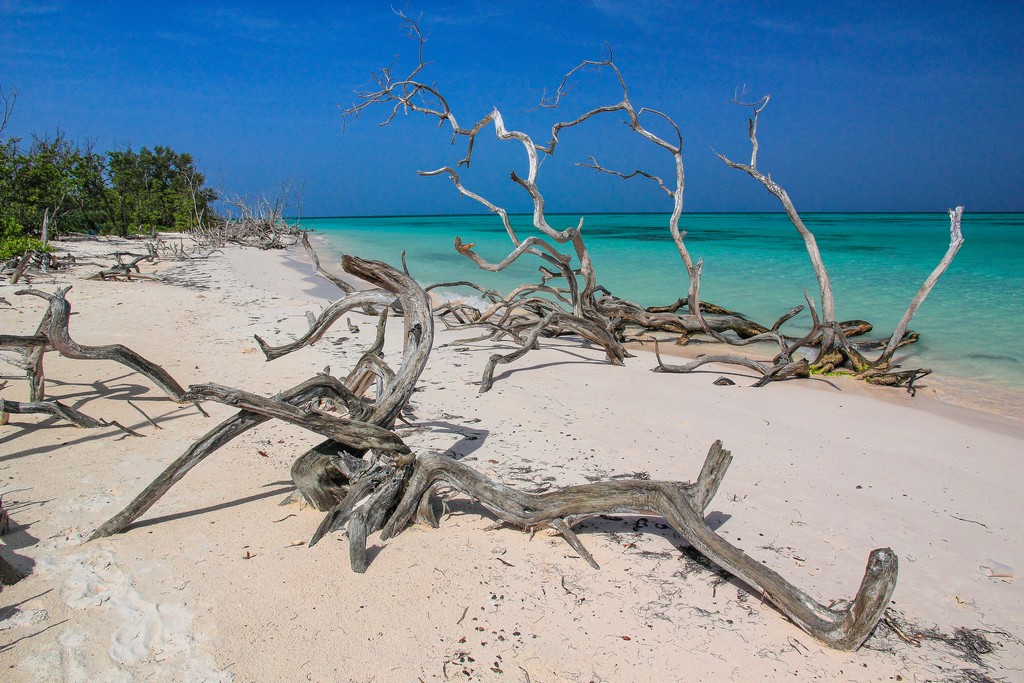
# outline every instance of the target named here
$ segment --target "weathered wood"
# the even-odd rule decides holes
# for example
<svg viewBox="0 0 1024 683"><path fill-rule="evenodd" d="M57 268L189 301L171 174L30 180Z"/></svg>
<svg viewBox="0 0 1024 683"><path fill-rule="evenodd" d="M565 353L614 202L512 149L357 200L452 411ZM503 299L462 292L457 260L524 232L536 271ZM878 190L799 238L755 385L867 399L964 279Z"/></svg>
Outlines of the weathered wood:
<svg viewBox="0 0 1024 683"><path fill-rule="evenodd" d="M46 318L46 328L41 331L47 338L54 349L66 357L73 359L100 360L110 360L125 366L145 376L175 401L180 403L185 401L185 391L163 368L146 359L128 347L118 344L95 346L80 345L70 337L69 326L71 307L65 296L69 288L58 288L55 294L47 294L37 290L20 290L15 294L39 296L49 302L48 318Z"/></svg>
<svg viewBox="0 0 1024 683"><path fill-rule="evenodd" d="M493 387L493 374L498 363L507 364L519 359L535 347L539 336L550 326L555 325L563 326L602 346L609 361L614 365L622 365L626 353L618 343L613 340L608 332L591 321L557 311L551 313L533 327L532 332L527 336L519 349L507 354L495 354L490 357L485 367L480 384L480 393L485 393Z"/></svg>
<svg viewBox="0 0 1024 683"><path fill-rule="evenodd" d="M390 428L412 395L415 385L427 362L433 342L433 318L428 296L414 280L396 269L381 262L367 260L346 254L342 260L344 270L380 288L396 295L403 311L403 352L401 364L393 377L385 385L381 396L377 397L369 421L375 425Z"/></svg>
<svg viewBox="0 0 1024 683"><path fill-rule="evenodd" d="M207 457L238 436L270 419L271 417L242 409L235 415L219 424L194 443L173 462L128 505L120 512L108 520L91 535L91 539L109 536L120 532L143 514L189 471ZM280 394L278 401L297 405L302 405L321 397L341 398L345 388L336 378L324 375L317 375Z"/></svg>
<svg viewBox="0 0 1024 683"><path fill-rule="evenodd" d="M748 130L752 150L749 164L735 163L723 155L717 154L729 167L743 171L761 184L774 196L779 200L791 222L804 242L807 253L819 285L823 320L827 323L835 321L835 302L830 277L823 261L814 235L804 224L787 192L769 176L761 173L757 166L758 147L757 133L758 117L770 101L770 96L766 96L755 104L751 104L752 114L748 122Z"/></svg>
<svg viewBox="0 0 1024 683"><path fill-rule="evenodd" d="M309 241L307 232L303 231L301 235L301 242L312 264L315 273L319 276L329 281L340 289L346 293L353 293L355 290L353 286L344 280L330 273L322 268L320 262L318 254L312 246Z"/></svg>
<svg viewBox="0 0 1024 683"><path fill-rule="evenodd" d="M303 409L287 401L266 398L243 390L214 384L191 385L186 398L195 401L212 401L240 408L251 413L282 420L299 426L327 437L353 449L376 449L397 454L410 453L409 449L399 437L389 430L370 423Z"/></svg>
<svg viewBox="0 0 1024 683"><path fill-rule="evenodd" d="M315 343L347 312L373 305L390 306L396 298L394 294L377 289L355 292L330 304L315 320L306 333L291 343L273 347L258 335L254 335L255 339L266 357L268 361L278 358Z"/></svg>
<svg viewBox="0 0 1024 683"><path fill-rule="evenodd" d="M777 380L810 377L810 368L808 363L804 358L793 362L785 358L770 364L736 355L702 355L682 365L675 365L665 364L661 358L656 340L655 348L658 365L652 368L652 372L667 373L687 373L692 372L705 365L714 363L736 365L748 368L762 375L761 379L753 386L764 386L768 381Z"/></svg>
<svg viewBox="0 0 1024 683"><path fill-rule="evenodd" d="M309 541L308 546L316 545L323 536L336 530L343 528L348 522L357 505L368 496L371 495L385 477L380 471L373 471L354 481L345 494L333 507L328 509L328 513L317 528ZM365 544L365 537L361 540Z"/></svg>
<svg viewBox="0 0 1024 683"><path fill-rule="evenodd" d="M715 482L690 484L641 480L599 482L569 487L541 494L529 494L488 479L468 466L439 453L423 453L418 456L398 507L383 528L382 539L390 538L402 530L416 512L424 495L434 486L444 484L474 498L503 521L528 529L551 527L561 531L587 517L603 514L659 514L709 560L752 586L803 630L822 643L840 650L856 650L870 634L883 614L895 585L898 569L898 558L889 548L871 551L863 580L850 606L844 609L831 609L819 603L764 564L749 556L716 533L704 522L702 504L714 491L729 462L711 453L708 458L718 460L703 467L702 477L714 478ZM575 535L566 536L585 558L589 555Z"/></svg>
<svg viewBox="0 0 1024 683"><path fill-rule="evenodd" d="M950 222L950 242L946 252L935 268L918 290L892 334L884 351L875 361L876 365L887 365L903 339L912 318L941 276L952 262L964 241L961 229L961 222L964 206L959 206L948 211Z"/></svg>
<svg viewBox="0 0 1024 683"><path fill-rule="evenodd" d="M33 255L33 251L26 250L19 261L17 265L14 269L8 284L12 285L17 284L18 280L22 277Z"/></svg>
<svg viewBox="0 0 1024 683"><path fill-rule="evenodd" d="M0 349L31 349L40 346L46 346L49 342L48 338L44 335L37 334L35 335L16 335L0 334Z"/></svg>
<svg viewBox="0 0 1024 683"><path fill-rule="evenodd" d="M348 524L350 567L357 573L363 573L367 570L366 543L368 535L382 528L398 497L402 486L405 482L407 471L403 469L393 472L381 483L359 508L354 511Z"/></svg>
<svg viewBox="0 0 1024 683"><path fill-rule="evenodd" d="M369 464L361 458L354 455L341 444L332 440L326 440L297 458L291 468L290 475L299 492L308 504L321 511L327 511L337 504L349 493L352 481L359 478Z"/></svg>
<svg viewBox="0 0 1024 683"><path fill-rule="evenodd" d="M4 558L0 556L0 585L4 585L8 586L13 585L25 577L25 576Z"/></svg>
<svg viewBox="0 0 1024 683"><path fill-rule="evenodd" d="M51 347L47 339L47 344L35 346L23 351L23 358L26 370L26 374L29 384L29 395L30 401L42 401L45 397L45 375L43 363L45 354ZM50 313L48 308L36 329L35 336L40 336L49 325Z"/></svg>
<svg viewBox="0 0 1024 683"><path fill-rule="evenodd" d="M327 375L319 375L273 399L262 397L243 390L211 384L191 386L186 400L211 400L243 408L234 417L220 424L194 444L149 485L131 504L100 527L91 537L95 538L119 532L140 516L196 464L236 436L272 418L285 420L329 437L331 441L346 447L349 457L359 457L358 451L370 449L399 461L412 458L410 450L390 428L412 394L429 354L433 338L433 323L427 295L413 280L386 264L345 256L342 263L345 270L389 292L386 296L399 299L405 315L405 341L402 365L382 389L373 404L367 406L345 383ZM337 500L345 484L336 479L346 464L331 456L332 446L322 444L296 460L299 490L308 501L320 507ZM349 409L350 417L330 415L297 407L324 396L340 401ZM383 315L374 348L383 346ZM384 300L378 290L378 301Z"/></svg>
<svg viewBox="0 0 1024 683"><path fill-rule="evenodd" d="M143 436L138 433L121 425L116 421L109 421L93 418L73 408L53 399L40 401L22 402L7 400L0 397L0 414L47 414L72 423L77 427L92 429L113 426L132 436Z"/></svg>

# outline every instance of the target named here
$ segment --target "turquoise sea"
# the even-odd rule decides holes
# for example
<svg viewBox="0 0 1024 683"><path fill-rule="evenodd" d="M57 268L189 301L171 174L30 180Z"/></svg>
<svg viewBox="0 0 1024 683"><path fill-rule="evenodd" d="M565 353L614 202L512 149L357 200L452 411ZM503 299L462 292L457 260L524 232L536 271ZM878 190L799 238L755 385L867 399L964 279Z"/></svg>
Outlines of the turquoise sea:
<svg viewBox="0 0 1024 683"><path fill-rule="evenodd" d="M904 364L1017 390L1024 388L1024 214L964 214L962 227L966 243L911 323L922 339L903 354ZM875 336L888 336L919 287L945 252L950 240L947 214L873 214L817 213L802 216L815 235L833 281L839 319L867 319L875 325ZM816 282L801 239L783 213L684 214L681 224L691 256L703 259L702 298L768 324L802 301L804 287L817 299ZM300 223L326 238L338 252L342 251L399 265L403 249L412 275L423 284L466 279L502 292L538 278L539 259L524 256L513 269L494 274L481 270L452 248L455 236L476 244L474 250L489 261L500 261L510 250L510 242L497 216L490 215L303 218ZM647 305L668 304L687 292L687 276L669 235L665 214L601 214L585 216L584 234L600 283L617 295ZM521 239L534 233L529 214L511 217ZM579 223L577 215L548 215L549 223L558 229ZM792 332L810 326L806 311L787 326Z"/></svg>

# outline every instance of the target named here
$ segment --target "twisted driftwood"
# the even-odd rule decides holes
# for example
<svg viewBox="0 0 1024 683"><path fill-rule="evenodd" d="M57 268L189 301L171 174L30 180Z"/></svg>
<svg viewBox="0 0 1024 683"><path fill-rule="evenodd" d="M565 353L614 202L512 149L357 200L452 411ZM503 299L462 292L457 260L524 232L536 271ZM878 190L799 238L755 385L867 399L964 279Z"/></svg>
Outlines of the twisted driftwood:
<svg viewBox="0 0 1024 683"><path fill-rule="evenodd" d="M521 348L502 356L492 356L483 374L481 392L491 387L495 362L512 362L537 347L537 339L570 332L604 347L612 364L630 355L621 346L631 331L681 334L679 344L699 333L731 347L766 341L779 346L773 359L752 362L740 355L719 354L718 362L740 365L761 374L756 387L778 380L839 371L878 385L904 386L914 394L914 382L930 370L899 370L891 363L895 349L918 339L906 325L959 248L959 210L955 210L957 229L946 256L915 298L897 329L887 340L854 343L848 338L870 331L871 325L863 321L837 322L832 284L813 233L806 227L784 189L757 169L757 120L770 98L754 103L748 130L753 152L749 164L736 163L719 154L730 167L740 169L764 185L780 202L804 243L820 289L821 319L808 299L813 326L809 334L798 338L781 333L780 326L803 310L797 306L769 328L741 315L700 301L701 261L692 259L680 228L685 184L681 130L672 118L661 111L634 106L624 77L609 54L602 60L585 60L564 75L553 96L542 99L541 108L557 109L568 94L570 82L591 69L610 72L620 92L616 101L590 109L572 119L553 124L548 142L537 142L526 133L508 128L499 109L493 109L471 126L461 125L438 85L419 79L428 64L423 58L425 40L417 22L398 11L409 36L418 42L418 59L410 74L400 79L391 66L375 73L376 88L356 92L358 101L341 112L347 122L374 106L390 111L381 125L390 125L400 112L416 112L451 130L452 141L466 141L465 154L456 164L419 172L420 176L448 178L458 192L499 216L513 248L498 260L488 260L456 236L454 249L484 270L497 273L527 255L543 260L541 285L522 285L517 292L547 292L548 304L521 300L514 294L496 300L483 312L464 304L443 306L461 327L484 327L490 332L472 341L511 339ZM594 159L576 165L626 180L641 178L653 182L673 203L667 227L690 280L686 298L673 306L648 308L614 296L598 283L595 268L583 240L583 220L576 226L559 230L548 224L545 199L537 180L545 157L555 155L561 135L595 118L618 115L627 128L672 157L674 177L665 179L640 169L625 173L607 168ZM519 238L506 210L464 184L458 168L470 165L478 134L491 127L498 140L522 144L528 173L522 176L513 171L509 177L529 195L532 205L532 227L540 234ZM708 361L669 366L659 362L658 372L691 372ZM875 360L864 358L863 349L885 347ZM561 325L552 325L551 307L559 305ZM647 122L653 118L668 135L655 133ZM818 349L810 362L800 356L803 349ZM556 290L545 286L556 279L565 284ZM485 293L485 288L463 282ZM504 312L492 318L495 308Z"/></svg>
<svg viewBox="0 0 1024 683"><path fill-rule="evenodd" d="M897 372L891 362L895 351L902 345L916 341L917 335L908 329L909 322L951 262L964 242L960 225L964 208L960 206L948 211L950 222L950 242L946 252L934 270L921 286L892 334L884 343L884 351L872 361L864 357L857 345L849 343L847 332L835 319L835 300L831 279L822 259L814 234L807 228L785 189L757 168L759 146L757 135L758 118L770 100L769 95L754 103L737 103L751 108L752 113L748 121L748 132L751 145L750 162L746 164L733 161L721 154L717 155L727 166L742 171L758 182L778 200L803 241L819 286L821 306L821 319L817 315L808 299L813 321L812 337L817 339L817 355L809 365L812 371L820 373L844 371L870 383L891 386L905 386L913 395L915 380L931 372L924 369ZM799 347L788 349L788 359L792 362L791 356ZM735 357L725 362L738 362Z"/></svg>
<svg viewBox="0 0 1024 683"><path fill-rule="evenodd" d="M541 494L527 494L489 479L467 466L440 453L419 454L399 505L384 527L381 536L384 540L399 533L417 513L429 524L432 520L428 500L431 490L440 485L451 487L475 499L502 520L525 529L554 528L594 569L599 566L569 527L586 518L602 514L656 514L662 516L683 537L714 564L742 579L766 598L803 630L827 646L842 650L855 650L864 642L882 616L897 581L898 557L888 547L872 551L859 589L847 609L831 609L819 603L772 570L729 543L705 524L703 513L718 488L732 458L719 441L714 443L696 483L632 480L616 480L569 487Z"/></svg>
<svg viewBox="0 0 1024 683"><path fill-rule="evenodd" d="M381 529L383 540L397 535L414 519L437 527L430 497L441 489L456 490L476 500L503 521L526 529L551 528L559 533L596 570L598 563L571 528L581 520L600 514L658 514L714 563L747 582L801 628L831 648L854 650L868 637L884 611L897 577L897 559L890 549L873 550L860 588L847 609L829 609L798 589L775 572L727 542L705 523L702 515L718 489L733 456L717 441L711 448L696 483L615 480L570 487L542 494L527 494L494 481L446 455L432 452L416 453L393 431L393 423L410 398L428 357L433 340L433 321L426 292L406 275L385 264L345 256L344 269L379 287L374 304L397 298L404 315L403 361L396 371L386 373L380 357L387 315L381 314L376 341L344 381L323 373L271 399L213 384L193 385L185 397L237 405L241 411L206 434L156 478L129 506L98 528L91 538L107 536L124 530L200 461L237 436L270 419L281 419L328 437L325 442L296 458L291 474L302 497L327 513L308 543L312 547L326 534L347 527L351 568L358 573L367 570L366 542L369 535ZM367 383L358 368L382 371L375 397L363 396ZM356 306L366 299L353 292L333 307ZM319 409L323 398L347 412L347 416ZM534 327L524 346L533 343L540 327Z"/></svg>
<svg viewBox="0 0 1024 683"><path fill-rule="evenodd" d="M113 426L133 436L142 436L117 422L93 418L75 409L53 400L46 400L43 361L46 352L54 350L71 359L109 360L119 363L145 376L178 403L187 400L183 389L164 369L125 346L118 344L95 346L80 345L71 338L68 327L72 308L65 295L71 286L57 289L53 295L33 289L19 290L16 294L36 296L47 300L49 305L33 335L0 335L0 350L11 350L21 352L20 366L25 370L29 385L30 400L26 402L6 401L0 397L0 423L6 423L8 414L49 414L83 428L95 428ZM195 403L197 409L205 415L201 407Z"/></svg>
<svg viewBox="0 0 1024 683"><path fill-rule="evenodd" d="M193 444L167 468L123 510L99 527L92 535L93 539L119 533L144 513L190 470L211 454L237 437L272 418L243 408L238 413L215 427ZM284 404L302 405L323 397L342 398L344 392L339 381L326 375L318 375L280 394L276 402Z"/></svg>
<svg viewBox="0 0 1024 683"><path fill-rule="evenodd" d="M345 256L342 263L345 270L382 288L349 294L335 305L343 308L346 301L354 302L353 307L368 303L388 303L397 297L406 311L403 362L398 372L389 374L389 380L372 403L366 403L351 388L363 384L361 375L351 375L346 383L328 375L319 375L270 400L245 391L212 385L190 386L189 398L221 402L243 408L238 414L217 426L189 448L121 512L95 531L93 538L119 533L146 511L194 466L238 435L272 418L284 419L329 437L329 441L300 456L293 466L293 475L300 493L318 509L325 510L338 503L347 490L345 480L338 481L337 472L351 471L346 459L359 458L370 448L398 455L408 454L409 450L390 429L411 395L428 357L433 338L433 325L426 293L410 279L386 264ZM320 398L330 398L344 405L350 415L343 417L298 408Z"/></svg>
<svg viewBox="0 0 1024 683"><path fill-rule="evenodd" d="M37 296L48 301L49 307L35 335L28 337L5 336L0 338L0 347L27 349L32 353L51 347L67 358L91 360L110 360L125 366L145 376L172 399L179 403L185 401L185 391L163 368L146 359L128 347L118 344L95 346L80 345L71 338L69 331L71 305L65 297L70 287L58 288L54 294L49 294L33 289L20 290L15 294ZM33 400L42 400L41 352L36 363L29 372L32 385L41 387L33 392Z"/></svg>

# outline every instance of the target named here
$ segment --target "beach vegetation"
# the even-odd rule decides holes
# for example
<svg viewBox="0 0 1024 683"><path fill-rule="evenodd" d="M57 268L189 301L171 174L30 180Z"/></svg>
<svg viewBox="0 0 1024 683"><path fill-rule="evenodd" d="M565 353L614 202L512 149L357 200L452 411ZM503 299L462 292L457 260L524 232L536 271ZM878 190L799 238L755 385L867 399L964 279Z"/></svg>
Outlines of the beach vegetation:
<svg viewBox="0 0 1024 683"><path fill-rule="evenodd" d="M168 146L117 149L102 153L95 151L93 142L79 143L61 129L52 134L34 135L28 143L17 137L0 138L0 218L3 222L5 241L23 236L44 242L62 232L86 232L94 234L114 234L125 237L133 233L151 234L156 231L190 231L217 217L211 205L218 199L218 193L208 187L191 154L177 151ZM3 91L5 105L2 131L11 115L17 91Z"/></svg>
<svg viewBox="0 0 1024 683"><path fill-rule="evenodd" d="M15 222L12 217L0 218L0 263L21 255L28 251L35 251L52 252L52 246L44 245L39 239L26 235L23 228Z"/></svg>

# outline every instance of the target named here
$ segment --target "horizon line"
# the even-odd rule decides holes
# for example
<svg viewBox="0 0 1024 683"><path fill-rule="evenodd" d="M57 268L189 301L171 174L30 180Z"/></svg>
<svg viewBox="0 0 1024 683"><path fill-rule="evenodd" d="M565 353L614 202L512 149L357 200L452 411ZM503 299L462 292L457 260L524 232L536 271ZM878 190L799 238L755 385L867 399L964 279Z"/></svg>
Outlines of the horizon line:
<svg viewBox="0 0 1024 683"><path fill-rule="evenodd" d="M295 220L395 218L487 217L495 215L491 212L479 213L446 213L388 214L376 214L285 216L285 220ZM906 215L916 214L943 215L945 211L816 211L802 212L803 216L818 215ZM545 216L585 216L656 215L671 216L671 211L640 211L622 212L595 212L588 214L572 212L549 212ZM682 214L683 216L708 215L786 215L785 211L696 211ZM969 212L965 211L964 215L987 215L1022 214L1024 211L979 211ZM509 212L508 216L533 216L532 212Z"/></svg>

